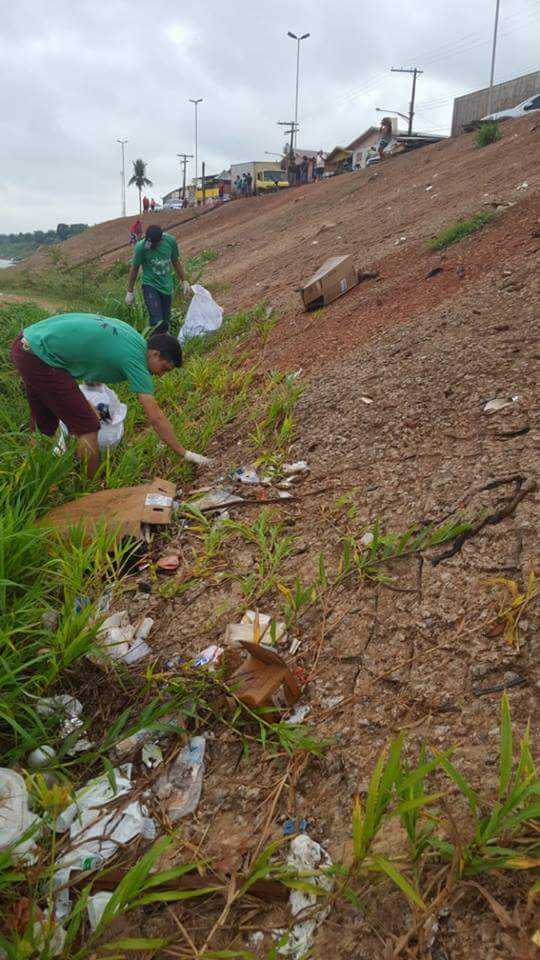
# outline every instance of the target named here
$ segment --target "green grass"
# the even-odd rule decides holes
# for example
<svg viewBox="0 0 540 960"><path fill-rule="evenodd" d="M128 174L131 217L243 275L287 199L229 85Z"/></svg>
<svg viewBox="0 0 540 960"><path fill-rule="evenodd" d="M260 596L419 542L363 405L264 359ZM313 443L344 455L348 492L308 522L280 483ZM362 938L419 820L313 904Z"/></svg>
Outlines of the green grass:
<svg viewBox="0 0 540 960"><path fill-rule="evenodd" d="M475 143L478 148L482 148L501 139L502 135L498 120L483 122L477 131L475 137Z"/></svg>
<svg viewBox="0 0 540 960"><path fill-rule="evenodd" d="M462 219L444 230L428 242L428 247L432 250L443 250L478 231L490 223L495 219L495 213L490 210L484 210L477 213L467 219Z"/></svg>

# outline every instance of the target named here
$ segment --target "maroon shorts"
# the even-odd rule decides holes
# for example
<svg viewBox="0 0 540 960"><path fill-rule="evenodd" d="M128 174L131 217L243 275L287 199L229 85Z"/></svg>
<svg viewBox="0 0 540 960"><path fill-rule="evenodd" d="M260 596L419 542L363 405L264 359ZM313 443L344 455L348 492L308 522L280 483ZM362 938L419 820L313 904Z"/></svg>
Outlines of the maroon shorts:
<svg viewBox="0 0 540 960"><path fill-rule="evenodd" d="M31 427L48 436L53 436L61 419L65 423L70 434L77 436L98 432L100 425L98 416L84 396L75 380L67 371L47 364L22 345L22 333L12 342L11 353L11 360L22 378L31 414Z"/></svg>

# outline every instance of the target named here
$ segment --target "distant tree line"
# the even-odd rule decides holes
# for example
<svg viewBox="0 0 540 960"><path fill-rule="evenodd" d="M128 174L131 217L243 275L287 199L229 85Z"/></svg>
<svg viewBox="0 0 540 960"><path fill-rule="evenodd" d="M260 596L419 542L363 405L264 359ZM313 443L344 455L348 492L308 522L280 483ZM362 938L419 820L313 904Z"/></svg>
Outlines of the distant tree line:
<svg viewBox="0 0 540 960"><path fill-rule="evenodd" d="M82 223L72 224L58 223L56 230L25 232L5 234L0 234L0 258L7 259L23 258L36 250L42 245L49 245L66 240L81 233L87 229L88 225Z"/></svg>

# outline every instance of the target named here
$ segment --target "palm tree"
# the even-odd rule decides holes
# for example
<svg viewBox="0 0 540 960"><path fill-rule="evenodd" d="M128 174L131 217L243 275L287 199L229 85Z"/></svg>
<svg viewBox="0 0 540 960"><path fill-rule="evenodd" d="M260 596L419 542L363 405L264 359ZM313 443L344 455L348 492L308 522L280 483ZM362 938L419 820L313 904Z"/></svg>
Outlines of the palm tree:
<svg viewBox="0 0 540 960"><path fill-rule="evenodd" d="M153 182L146 177L146 169L147 165L145 161L139 158L133 161L133 174L129 181L129 185L136 185L139 192L139 212L142 213L142 203L141 192L144 187L149 187L153 186Z"/></svg>

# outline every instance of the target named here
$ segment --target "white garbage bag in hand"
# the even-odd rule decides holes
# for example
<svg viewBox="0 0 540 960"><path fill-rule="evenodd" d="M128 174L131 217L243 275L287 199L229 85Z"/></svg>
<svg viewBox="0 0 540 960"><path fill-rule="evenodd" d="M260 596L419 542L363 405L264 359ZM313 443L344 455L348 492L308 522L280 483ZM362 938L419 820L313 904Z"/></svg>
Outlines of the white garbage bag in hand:
<svg viewBox="0 0 540 960"><path fill-rule="evenodd" d="M209 333L220 328L223 318L223 310L215 301L209 291L199 284L194 284L191 288L193 295L182 327L179 332L178 339L181 345L191 338Z"/></svg>
<svg viewBox="0 0 540 960"><path fill-rule="evenodd" d="M109 419L101 419L101 424L98 433L98 443L100 450L112 449L118 445L122 439L124 432L124 423L127 412L127 406L120 401L116 392L103 383L88 384L83 383L78 385L83 394L99 415L108 409ZM62 453L65 449L65 437L69 433L64 423L60 422L60 434L58 446Z"/></svg>

